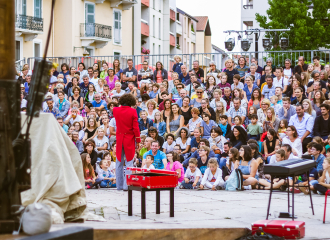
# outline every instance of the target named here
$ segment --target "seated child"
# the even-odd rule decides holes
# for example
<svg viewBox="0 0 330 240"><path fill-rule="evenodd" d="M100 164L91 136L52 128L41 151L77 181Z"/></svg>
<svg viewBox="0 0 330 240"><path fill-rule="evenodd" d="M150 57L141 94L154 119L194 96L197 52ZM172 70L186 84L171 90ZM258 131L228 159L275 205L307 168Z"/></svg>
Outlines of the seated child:
<svg viewBox="0 0 330 240"><path fill-rule="evenodd" d="M254 139L258 141L260 138L260 134L264 133L263 132L261 126L257 123L258 117L256 114L254 114L250 116L251 123L247 126L247 131L249 140L250 139Z"/></svg>
<svg viewBox="0 0 330 240"><path fill-rule="evenodd" d="M268 190L271 188L271 184L269 180L265 179L259 179L258 185L258 189L263 189ZM277 189L279 188L286 183L285 179L277 178L276 177L273 181L273 189ZM282 149L278 149L275 154L276 158L276 162L279 162L284 160L285 158L285 151ZM262 186L264 187L261 187Z"/></svg>
<svg viewBox="0 0 330 240"><path fill-rule="evenodd" d="M278 134L279 141L282 141L282 137L283 139L286 135L286 131L288 126L288 121L286 119L282 119L280 122L277 134Z"/></svg>
<svg viewBox="0 0 330 240"><path fill-rule="evenodd" d="M197 168L198 162L196 158L191 158L189 161L189 166L186 171L184 177L184 181L182 181L180 188L183 189L196 189L199 187L201 180L202 176L201 171Z"/></svg>
<svg viewBox="0 0 330 240"><path fill-rule="evenodd" d="M110 160L112 160L111 155L109 151L105 151L104 156L103 154L103 159L107 161L109 167L108 168L115 176L116 164L116 163L112 161Z"/></svg>
<svg viewBox="0 0 330 240"><path fill-rule="evenodd" d="M278 101L278 97L275 95L270 98L271 102L271 107L273 107L276 115L277 116L279 115L279 111L282 107L281 105L277 103Z"/></svg>
<svg viewBox="0 0 330 240"><path fill-rule="evenodd" d="M166 154L173 151L174 149L175 144L176 146L176 141L174 140L175 138L173 134L172 133L168 133L166 137L165 141L166 140L163 144L162 149L163 147L163 152Z"/></svg>
<svg viewBox="0 0 330 240"><path fill-rule="evenodd" d="M140 155L139 154L138 150L136 150L135 153L133 160L133 166L136 167L143 167L141 166L142 164L142 160Z"/></svg>
<svg viewBox="0 0 330 240"><path fill-rule="evenodd" d="M115 176L108 168L108 161L104 159L100 161L99 166L100 168L96 169L98 170L98 176L97 180L100 181L100 187L103 188L115 188L116 186L116 180Z"/></svg>
<svg viewBox="0 0 330 240"><path fill-rule="evenodd" d="M235 116L234 119L234 124L232 126L231 130L233 130L234 126L239 126L243 128L244 130L245 128L245 126L241 124L243 124L242 118L239 116Z"/></svg>
<svg viewBox="0 0 330 240"><path fill-rule="evenodd" d="M231 127L229 123L228 125L228 117L225 115L221 115L220 118L220 123L218 124L222 131L223 135L226 139L229 139L230 137L231 131Z"/></svg>
<svg viewBox="0 0 330 240"><path fill-rule="evenodd" d="M91 164L91 159L89 154L87 153L82 153L81 156L83 167L84 176L85 182L85 187L88 189L92 188L97 186L99 184L96 182L96 178L93 166Z"/></svg>
<svg viewBox="0 0 330 240"><path fill-rule="evenodd" d="M317 184L314 185L315 190L317 190L317 193L321 195L324 195L327 190L330 190L330 158L325 158L323 162L323 171L322 175L319 179Z"/></svg>
<svg viewBox="0 0 330 240"><path fill-rule="evenodd" d="M154 165L153 164L154 160L154 156L152 155L148 155L146 156L145 165L141 168L148 169L155 169Z"/></svg>
<svg viewBox="0 0 330 240"><path fill-rule="evenodd" d="M215 158L211 158L208 162L208 167L205 171L200 187L202 189L205 187L212 189L212 191L214 191L222 189L225 183L222 177L222 170L219 168L217 160Z"/></svg>

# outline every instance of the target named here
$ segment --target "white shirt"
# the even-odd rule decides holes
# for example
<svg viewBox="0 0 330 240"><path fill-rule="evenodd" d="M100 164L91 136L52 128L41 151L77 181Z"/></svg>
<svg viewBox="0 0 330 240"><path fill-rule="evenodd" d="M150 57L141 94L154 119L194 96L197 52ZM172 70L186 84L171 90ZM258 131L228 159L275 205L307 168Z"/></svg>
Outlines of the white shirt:
<svg viewBox="0 0 330 240"><path fill-rule="evenodd" d="M152 120L154 120L154 117L155 113L159 112L159 110L158 109L154 109L151 115L150 116L148 110L146 110L148 114L148 118Z"/></svg>
<svg viewBox="0 0 330 240"><path fill-rule="evenodd" d="M200 170L198 170L200 169L196 167L195 171L193 174L191 171L189 167L188 167L185 173L184 177L189 179L189 182L193 182L191 183L195 182L196 178L199 177L198 183L199 181L200 183L202 179L202 175Z"/></svg>
<svg viewBox="0 0 330 240"><path fill-rule="evenodd" d="M217 180L214 182L214 186L223 186L225 183L222 177L222 170L219 168L217 168L216 173L213 175L210 169L208 167L205 171L204 176L202 180L201 185L205 185L206 181L211 182L214 177Z"/></svg>
<svg viewBox="0 0 330 240"><path fill-rule="evenodd" d="M116 122L115 118L112 118L110 121L109 125L110 127L114 127L114 128L116 132Z"/></svg>
<svg viewBox="0 0 330 240"><path fill-rule="evenodd" d="M272 164L277 163L276 158L276 154L272 155L270 159L269 164ZM299 158L295 156L291 153L288 159L297 159ZM283 161L285 161L284 159Z"/></svg>
<svg viewBox="0 0 330 240"><path fill-rule="evenodd" d="M20 108L26 107L27 105L27 100L23 99L22 99ZM47 104L47 103L46 102L46 104Z"/></svg>
<svg viewBox="0 0 330 240"><path fill-rule="evenodd" d="M198 126L196 125L202 122L202 118L198 117L196 121L193 121L193 118L190 119L188 123L189 127L189 131L191 132L195 131L193 130Z"/></svg>
<svg viewBox="0 0 330 240"><path fill-rule="evenodd" d="M284 76L287 80L288 79L291 77L292 73L292 69L291 68L289 69L285 69L283 70L284 74ZM287 79L286 77L287 75Z"/></svg>
<svg viewBox="0 0 330 240"><path fill-rule="evenodd" d="M190 137L187 139L185 144L183 143L181 137L178 137L176 140L176 144L179 144L182 150L182 151L186 150L186 149L189 144L190 147L191 143L191 139Z"/></svg>
<svg viewBox="0 0 330 240"><path fill-rule="evenodd" d="M216 110L216 103L215 99L213 99L210 104L210 107L214 109L215 112ZM222 102L225 110L227 107L227 102L222 98L220 98L220 102Z"/></svg>
<svg viewBox="0 0 330 240"><path fill-rule="evenodd" d="M298 157L301 157L303 153L301 138L298 137L294 142L291 142L291 141L287 136L282 139L282 144L289 144L292 148L293 149L298 153Z"/></svg>
<svg viewBox="0 0 330 240"><path fill-rule="evenodd" d="M96 92L101 93L103 93L104 89L103 91L103 86L101 87L100 88L99 84L96 84L95 86Z"/></svg>
<svg viewBox="0 0 330 240"><path fill-rule="evenodd" d="M79 122L83 121L83 118L79 115L77 115L75 119L71 118L69 122L70 122L71 126L74 122ZM65 120L66 121L67 119L68 121L71 116L70 114Z"/></svg>
<svg viewBox="0 0 330 240"><path fill-rule="evenodd" d="M287 79L283 77L281 77L279 81L276 76L274 79L273 77L273 85L276 89L276 87L280 87L283 88L283 87L288 85L288 79Z"/></svg>
<svg viewBox="0 0 330 240"><path fill-rule="evenodd" d="M97 135L93 140L95 141L95 146L96 148L100 147L104 147L102 146L106 143L108 143L108 149L109 147L109 139L105 136L104 135L102 139L98 139Z"/></svg>
<svg viewBox="0 0 330 240"><path fill-rule="evenodd" d="M106 134L106 135L110 135L110 129L108 126ZM104 127L104 124L99 127L103 129L104 129L105 125ZM108 125L109 127L110 126L110 122L109 121Z"/></svg>
<svg viewBox="0 0 330 240"><path fill-rule="evenodd" d="M171 145L170 146L166 140L163 144L162 148L165 149L166 149L166 153L168 153L174 150L174 146L176 145L176 141L173 141Z"/></svg>
<svg viewBox="0 0 330 240"><path fill-rule="evenodd" d="M90 83L91 81L94 85L94 86L98 85L98 79L100 78L96 78L95 80L94 76L91 80L90 78Z"/></svg>
<svg viewBox="0 0 330 240"><path fill-rule="evenodd" d="M241 82L240 81L236 87L234 83L231 85L231 89L232 91L236 88L238 88L242 90L244 88L244 84Z"/></svg>
<svg viewBox="0 0 330 240"><path fill-rule="evenodd" d="M107 169L109 170L114 174L115 174L116 164L115 162L111 161L110 167Z"/></svg>
<svg viewBox="0 0 330 240"><path fill-rule="evenodd" d="M148 167L150 168L148 168L146 164L141 168L145 169L155 169L154 165L152 164Z"/></svg>

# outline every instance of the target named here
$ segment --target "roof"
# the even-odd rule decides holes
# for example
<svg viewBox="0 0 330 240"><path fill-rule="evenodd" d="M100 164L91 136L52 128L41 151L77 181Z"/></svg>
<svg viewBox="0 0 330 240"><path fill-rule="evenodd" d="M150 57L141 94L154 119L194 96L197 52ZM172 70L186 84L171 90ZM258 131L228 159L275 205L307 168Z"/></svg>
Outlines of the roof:
<svg viewBox="0 0 330 240"><path fill-rule="evenodd" d="M218 47L213 44L212 43L212 48L217 51L221 53L225 53L225 51Z"/></svg>
<svg viewBox="0 0 330 240"><path fill-rule="evenodd" d="M194 17L188 14L182 10L178 8L177 7L177 12L179 12L181 14L185 15L190 18L197 22L199 21Z"/></svg>
<svg viewBox="0 0 330 240"><path fill-rule="evenodd" d="M198 21L197 26L197 30L195 31L200 32L205 32L206 37L207 36L211 36L211 31L208 17L206 16L195 16L195 17Z"/></svg>

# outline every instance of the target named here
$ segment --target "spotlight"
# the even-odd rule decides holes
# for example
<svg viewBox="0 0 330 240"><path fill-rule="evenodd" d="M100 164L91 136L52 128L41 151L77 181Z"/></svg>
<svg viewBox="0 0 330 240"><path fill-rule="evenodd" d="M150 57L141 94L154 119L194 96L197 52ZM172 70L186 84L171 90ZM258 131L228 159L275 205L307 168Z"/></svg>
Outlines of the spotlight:
<svg viewBox="0 0 330 240"><path fill-rule="evenodd" d="M235 45L235 40L234 38L230 38L226 40L225 43L225 47L228 51L232 51L234 49Z"/></svg>
<svg viewBox="0 0 330 240"><path fill-rule="evenodd" d="M241 40L241 47L243 51L247 51L249 50L251 45L251 41L249 39L245 38Z"/></svg>
<svg viewBox="0 0 330 240"><path fill-rule="evenodd" d="M280 41L280 46L282 50L285 50L289 48L289 37L287 33L283 33L280 35L280 39L279 43Z"/></svg>

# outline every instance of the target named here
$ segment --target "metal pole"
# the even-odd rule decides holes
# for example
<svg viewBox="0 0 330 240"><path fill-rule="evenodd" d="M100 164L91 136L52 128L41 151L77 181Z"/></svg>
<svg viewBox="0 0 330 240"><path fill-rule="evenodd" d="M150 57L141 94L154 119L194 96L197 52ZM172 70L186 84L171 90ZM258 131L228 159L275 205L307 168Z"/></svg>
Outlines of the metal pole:
<svg viewBox="0 0 330 240"><path fill-rule="evenodd" d="M16 74L15 65L15 0L0 0L0 80L15 80L15 72Z"/></svg>
<svg viewBox="0 0 330 240"><path fill-rule="evenodd" d="M258 62L258 42L259 36L258 38L258 33L255 33L255 50L256 54L255 52L255 57L257 60Z"/></svg>

